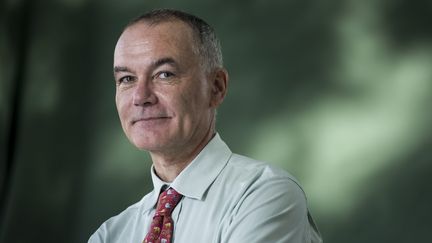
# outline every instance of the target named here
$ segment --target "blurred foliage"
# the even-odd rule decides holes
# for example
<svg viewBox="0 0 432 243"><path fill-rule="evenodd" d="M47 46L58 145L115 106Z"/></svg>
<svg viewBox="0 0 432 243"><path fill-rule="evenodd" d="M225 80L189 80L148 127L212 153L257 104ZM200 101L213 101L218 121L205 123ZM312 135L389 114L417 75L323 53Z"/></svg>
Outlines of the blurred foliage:
<svg viewBox="0 0 432 243"><path fill-rule="evenodd" d="M85 242L102 222L138 200L152 188L149 171L151 161L146 153L136 150L126 139L119 124L114 103L114 81L112 77L112 52L121 29L131 18L150 9L164 7L177 8L199 15L214 26L222 42L225 64L230 74L229 94L218 114L218 130L233 151L275 164L289 171L301 181L308 195L310 207L326 242L427 242L432 212L431 178L432 170L432 108L432 29L432 3L427 0L302 1L292 0L218 1L214 0L162 1L43 0L39 1L7 0L0 2L0 166L1 186L7 185L9 189L2 199L4 203L0 242ZM13 110L17 111L13 144L8 144ZM7 161L8 150L13 152L13 161Z"/></svg>

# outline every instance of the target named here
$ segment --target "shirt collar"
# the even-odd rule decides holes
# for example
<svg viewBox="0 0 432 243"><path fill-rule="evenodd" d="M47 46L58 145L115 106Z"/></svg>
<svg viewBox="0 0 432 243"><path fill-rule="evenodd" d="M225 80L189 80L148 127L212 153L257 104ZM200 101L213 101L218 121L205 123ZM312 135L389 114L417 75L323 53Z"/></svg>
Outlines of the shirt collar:
<svg viewBox="0 0 432 243"><path fill-rule="evenodd" d="M154 166L151 167L151 175L154 188L153 192L149 195L149 199L144 206L144 211L154 207L157 202L161 188L165 185L170 186L184 196L200 200L202 200L205 192L216 178L227 163L232 154L230 149L220 137L218 133L214 137L185 169L177 176L171 184L164 182L158 177L154 171Z"/></svg>
<svg viewBox="0 0 432 243"><path fill-rule="evenodd" d="M171 185L174 189L186 197L194 198L200 200L202 200L204 193L220 173L227 163L232 154L231 150L228 147L223 141L217 133L215 136L197 156L175 179Z"/></svg>
<svg viewBox="0 0 432 243"><path fill-rule="evenodd" d="M155 207L156 205L161 191L164 186L170 186L170 183L165 182L160 179L156 174L154 170L154 165L152 165L150 171L153 184L154 188L153 191L143 198L142 203L143 207L142 205L143 212L147 211Z"/></svg>

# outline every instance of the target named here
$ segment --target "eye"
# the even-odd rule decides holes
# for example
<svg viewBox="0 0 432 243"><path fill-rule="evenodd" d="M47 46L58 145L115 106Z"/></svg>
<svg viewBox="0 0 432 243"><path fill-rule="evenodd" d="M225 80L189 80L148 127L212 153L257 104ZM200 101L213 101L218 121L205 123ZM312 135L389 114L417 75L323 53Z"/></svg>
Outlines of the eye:
<svg viewBox="0 0 432 243"><path fill-rule="evenodd" d="M165 71L162 72L159 72L156 76L157 78L162 79L167 79L175 75L171 72Z"/></svg>
<svg viewBox="0 0 432 243"><path fill-rule="evenodd" d="M118 83L120 84L123 83L129 83L135 80L136 79L132 76L128 75L129 76L125 76L119 79Z"/></svg>

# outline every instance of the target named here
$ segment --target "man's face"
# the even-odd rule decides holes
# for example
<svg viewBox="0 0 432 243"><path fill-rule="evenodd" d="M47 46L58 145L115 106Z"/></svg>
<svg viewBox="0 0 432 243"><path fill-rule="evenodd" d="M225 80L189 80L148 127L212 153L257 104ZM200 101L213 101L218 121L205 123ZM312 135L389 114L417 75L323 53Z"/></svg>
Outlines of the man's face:
<svg viewBox="0 0 432 243"><path fill-rule="evenodd" d="M208 76L195 49L193 33L189 26L180 21L173 21L150 25L143 23L138 23L126 29L120 38L116 46L114 56L114 73L116 81L116 104L123 129L131 142L139 148L153 152L165 152L174 153L185 150L186 146L195 144L207 134L213 121L214 107L211 96L211 85L208 81Z"/></svg>

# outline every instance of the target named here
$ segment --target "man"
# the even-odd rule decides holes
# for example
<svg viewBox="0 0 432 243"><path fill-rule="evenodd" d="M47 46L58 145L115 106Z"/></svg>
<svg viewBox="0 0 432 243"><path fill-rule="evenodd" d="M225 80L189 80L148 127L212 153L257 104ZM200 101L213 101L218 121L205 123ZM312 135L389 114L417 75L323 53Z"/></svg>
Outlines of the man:
<svg viewBox="0 0 432 243"><path fill-rule="evenodd" d="M138 148L149 152L153 162L151 173L154 189L141 200L118 215L106 221L91 237L89 242L125 243L134 242L219 243L266 242L321 242L320 236L308 211L304 193L296 181L287 173L261 162L232 153L216 132L215 127L216 108L223 102L227 89L228 75L222 64L222 56L219 43L212 28L201 19L183 12L163 9L152 11L131 22L122 33L115 48L114 59L114 74L116 82L116 104L123 129L129 140Z"/></svg>

